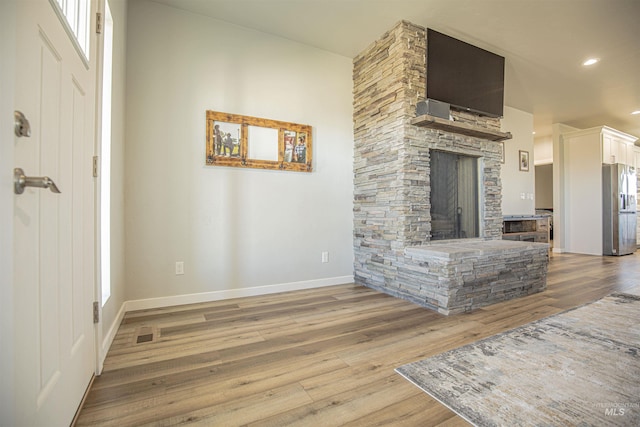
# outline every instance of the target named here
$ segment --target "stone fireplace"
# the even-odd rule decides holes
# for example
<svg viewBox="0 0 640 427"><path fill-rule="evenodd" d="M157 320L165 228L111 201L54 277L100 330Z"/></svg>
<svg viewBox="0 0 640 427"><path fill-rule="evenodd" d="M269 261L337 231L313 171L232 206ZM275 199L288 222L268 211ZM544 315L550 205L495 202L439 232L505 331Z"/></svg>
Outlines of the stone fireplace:
<svg viewBox="0 0 640 427"><path fill-rule="evenodd" d="M503 300L540 291L545 288L549 245L538 243L508 242L502 240L502 224L499 140L511 137L500 131L500 119L452 110L453 121L424 116L416 117L416 104L425 98L426 70L426 29L403 20L354 59L354 276L357 283L403 298L445 314L458 313ZM431 159L441 153L461 159L472 159L475 169L468 167L465 175L476 174L476 206L473 232L468 213L473 201L458 208L452 219L440 214L443 209L432 204Z"/></svg>

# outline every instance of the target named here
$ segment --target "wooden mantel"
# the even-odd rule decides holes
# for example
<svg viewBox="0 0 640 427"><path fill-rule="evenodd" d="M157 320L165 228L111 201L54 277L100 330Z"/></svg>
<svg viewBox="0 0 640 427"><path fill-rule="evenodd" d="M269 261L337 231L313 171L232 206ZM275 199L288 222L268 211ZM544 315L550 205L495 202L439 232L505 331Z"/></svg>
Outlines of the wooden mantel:
<svg viewBox="0 0 640 427"><path fill-rule="evenodd" d="M504 141L512 138L511 132L505 132L495 131L488 129L461 122L458 122L429 115L422 115L411 120L411 124L416 126L441 130L464 135L481 138L493 141Z"/></svg>

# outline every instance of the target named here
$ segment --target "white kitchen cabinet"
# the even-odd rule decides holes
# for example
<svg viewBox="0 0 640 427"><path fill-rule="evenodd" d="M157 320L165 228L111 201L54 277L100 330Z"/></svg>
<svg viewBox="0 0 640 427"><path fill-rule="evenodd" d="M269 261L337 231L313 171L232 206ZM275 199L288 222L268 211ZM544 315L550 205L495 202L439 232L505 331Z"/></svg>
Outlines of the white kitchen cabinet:
<svg viewBox="0 0 640 427"><path fill-rule="evenodd" d="M635 167L636 163L635 154L635 149L636 147L633 141L630 143L625 143L627 162L626 164Z"/></svg>
<svg viewBox="0 0 640 427"><path fill-rule="evenodd" d="M636 162L634 144L637 138L608 127L605 126L601 127L588 129L584 131L572 132L571 134L586 132L592 133L594 138L600 138L602 145L602 162L610 164L619 163L634 166Z"/></svg>

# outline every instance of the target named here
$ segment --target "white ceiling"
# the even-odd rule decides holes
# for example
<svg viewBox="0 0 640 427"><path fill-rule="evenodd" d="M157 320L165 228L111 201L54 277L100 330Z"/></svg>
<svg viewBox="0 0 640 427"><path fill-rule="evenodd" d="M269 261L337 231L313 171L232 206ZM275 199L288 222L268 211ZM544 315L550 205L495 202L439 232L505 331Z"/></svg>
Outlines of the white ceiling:
<svg viewBox="0 0 640 427"><path fill-rule="evenodd" d="M401 20L431 28L506 57L505 105L533 113L536 137L551 134L551 123L562 123L579 128L606 125L640 137L640 115L631 115L631 111L640 110L640 0L152 0L168 5L282 37L352 58ZM602 61L589 69L580 64L590 57L598 57Z"/></svg>

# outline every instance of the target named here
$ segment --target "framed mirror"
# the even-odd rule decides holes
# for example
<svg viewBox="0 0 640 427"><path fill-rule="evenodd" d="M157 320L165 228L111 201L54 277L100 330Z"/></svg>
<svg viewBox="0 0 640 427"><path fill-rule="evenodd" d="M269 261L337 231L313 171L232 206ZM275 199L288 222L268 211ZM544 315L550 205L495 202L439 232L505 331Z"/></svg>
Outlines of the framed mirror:
<svg viewBox="0 0 640 427"><path fill-rule="evenodd" d="M246 116L210 111L206 111L206 164L216 166L228 166L312 172L312 126Z"/></svg>
<svg viewBox="0 0 640 427"><path fill-rule="evenodd" d="M278 150L279 146L278 141L278 129L249 125L247 129L248 130L247 141L247 159L274 161L278 162Z"/></svg>

